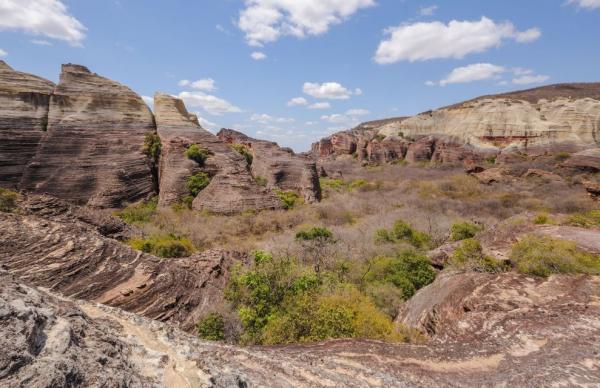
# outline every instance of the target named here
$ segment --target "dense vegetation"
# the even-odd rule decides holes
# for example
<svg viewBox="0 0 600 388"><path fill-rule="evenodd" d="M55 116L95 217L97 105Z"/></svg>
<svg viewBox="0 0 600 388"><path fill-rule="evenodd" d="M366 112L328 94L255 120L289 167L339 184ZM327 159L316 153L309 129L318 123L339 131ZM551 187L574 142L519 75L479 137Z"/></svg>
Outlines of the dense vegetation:
<svg viewBox="0 0 600 388"><path fill-rule="evenodd" d="M187 183L187 187L191 196L195 197L205 188L210 184L210 178L206 172L200 172L195 174L188 178Z"/></svg>
<svg viewBox="0 0 600 388"><path fill-rule="evenodd" d="M196 162L199 166L204 166L206 160L210 157L211 153L207 150L202 148L195 144L191 144L193 145L189 146L185 153L186 157Z"/></svg>
<svg viewBox="0 0 600 388"><path fill-rule="evenodd" d="M154 197L147 202L143 202L131 205L120 211L115 214L126 222L132 224L149 222L154 215L156 214L158 202L158 197Z"/></svg>
<svg viewBox="0 0 600 388"><path fill-rule="evenodd" d="M129 245L135 249L160 257L167 258L173 258L190 256L196 249L189 239L185 237L172 234L167 234L165 235L151 235L144 238L137 238L129 240Z"/></svg>
<svg viewBox="0 0 600 388"><path fill-rule="evenodd" d="M145 135L144 143L142 148L142 152L149 157L157 164L160 154L162 145L161 146L161 141L159 135L155 133L149 133Z"/></svg>
<svg viewBox="0 0 600 388"><path fill-rule="evenodd" d="M16 208L18 195L14 192L6 189L0 188L0 212L10 212Z"/></svg>

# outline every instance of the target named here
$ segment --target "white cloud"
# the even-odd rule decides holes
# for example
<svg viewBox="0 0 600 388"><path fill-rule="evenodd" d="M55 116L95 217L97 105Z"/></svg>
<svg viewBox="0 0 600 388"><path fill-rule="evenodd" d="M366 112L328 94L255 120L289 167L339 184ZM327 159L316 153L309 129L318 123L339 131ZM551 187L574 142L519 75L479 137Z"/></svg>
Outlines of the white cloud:
<svg viewBox="0 0 600 388"><path fill-rule="evenodd" d="M292 118L274 117L267 114L254 114L250 117L250 121L252 121L257 122L262 124L277 123L290 123L296 121Z"/></svg>
<svg viewBox="0 0 600 388"><path fill-rule="evenodd" d="M218 116L227 113L238 113L243 111L240 108L221 98L198 91L199 92L193 92L185 91L178 94L178 97L184 101L187 106L196 108L200 108L212 115L216 115Z"/></svg>
<svg viewBox="0 0 600 388"><path fill-rule="evenodd" d="M0 58L2 57L6 57L8 54L5 50L1 49L0 50Z"/></svg>
<svg viewBox="0 0 600 388"><path fill-rule="evenodd" d="M21 30L29 34L38 35L42 35L51 38L65 41L74 46L80 46L85 38L86 27L74 17L69 14L66 6L60 0L2 0L0 3L0 30Z"/></svg>
<svg viewBox="0 0 600 388"><path fill-rule="evenodd" d="M36 45L47 46L52 46L52 43L46 40L38 39L33 39L29 41L31 42L31 43Z"/></svg>
<svg viewBox="0 0 600 388"><path fill-rule="evenodd" d="M219 125L209 120L202 117L199 112L194 112L194 113L197 117L200 124L204 129L207 129L214 132L218 129L219 129Z"/></svg>
<svg viewBox="0 0 600 388"><path fill-rule="evenodd" d="M349 99L353 95L362 95L362 90L357 88L353 91L347 88L336 82L328 82L320 84L318 83L305 82L303 86L303 92L306 94L319 99L329 99L342 100Z"/></svg>
<svg viewBox="0 0 600 388"><path fill-rule="evenodd" d="M328 102L316 102L307 107L309 108L307 109L316 110L320 110L329 109L331 108L331 104Z"/></svg>
<svg viewBox="0 0 600 388"><path fill-rule="evenodd" d="M359 117L361 116L370 114L370 111L363 109L351 109L342 114L337 114L325 115L321 116L322 120L330 123L354 127L360 123Z"/></svg>
<svg viewBox="0 0 600 388"><path fill-rule="evenodd" d="M152 97L143 95L141 96L144 102L148 105L152 107L154 104L154 99Z"/></svg>
<svg viewBox="0 0 600 388"><path fill-rule="evenodd" d="M321 119L328 122L337 124L344 123L348 121L348 117L346 115L340 114L330 114L332 115L327 115L321 116Z"/></svg>
<svg viewBox="0 0 600 388"><path fill-rule="evenodd" d="M308 35L319 35L328 31L331 26L342 22L361 9L375 5L375 0L245 0L245 8L241 11L237 26L244 32L247 43L252 46L261 46L266 43L277 41L282 36L288 35L302 38Z"/></svg>
<svg viewBox="0 0 600 388"><path fill-rule="evenodd" d="M190 83L190 81L185 79L184 80L180 80L178 83L178 86L183 87L188 86Z"/></svg>
<svg viewBox="0 0 600 388"><path fill-rule="evenodd" d="M263 60L267 58L267 56L265 53L261 52L254 52L250 54L252 58L253 59L258 61Z"/></svg>
<svg viewBox="0 0 600 388"><path fill-rule="evenodd" d="M346 115L351 116L360 116L369 115L371 112L369 110L363 109L351 109L347 111L346 110Z"/></svg>
<svg viewBox="0 0 600 388"><path fill-rule="evenodd" d="M297 98L292 98L291 100L287 102L287 106L291 107L296 106L304 106L308 104L308 101L303 97L295 97Z"/></svg>
<svg viewBox="0 0 600 388"><path fill-rule="evenodd" d="M437 5L431 5L433 6L423 7L420 10L420 14L423 16L431 16L437 11L438 7Z"/></svg>
<svg viewBox="0 0 600 388"><path fill-rule="evenodd" d="M424 61L433 59L450 58L460 59L469 54L481 52L500 45L505 39L512 39L521 43L530 42L540 37L541 33L538 29L531 29L520 33L511 22L496 23L487 17L483 17L478 21L451 21L447 24L438 21L432 22L423 22L389 28L385 31L387 38L380 42L374 58L378 64L389 64L401 61Z"/></svg>
<svg viewBox="0 0 600 388"><path fill-rule="evenodd" d="M599 8L600 8L600 0L569 0L567 4L574 4L581 8L592 10Z"/></svg>
<svg viewBox="0 0 600 388"><path fill-rule="evenodd" d="M198 90L208 91L208 92L216 90L215 82L212 78L208 78L206 79L202 79L195 81L192 82L188 85L192 88Z"/></svg>
<svg viewBox="0 0 600 388"><path fill-rule="evenodd" d="M551 77L544 75L523 75L512 80L512 83L518 85L524 85L542 83L548 80Z"/></svg>
<svg viewBox="0 0 600 388"><path fill-rule="evenodd" d="M433 81L429 80L425 82L425 85L428 86L434 86L437 84Z"/></svg>
<svg viewBox="0 0 600 388"><path fill-rule="evenodd" d="M457 68L456 68L442 80L438 83L442 86L445 86L449 84L462 83L466 83L496 78L506 71L505 67L495 65L488 63L479 63Z"/></svg>

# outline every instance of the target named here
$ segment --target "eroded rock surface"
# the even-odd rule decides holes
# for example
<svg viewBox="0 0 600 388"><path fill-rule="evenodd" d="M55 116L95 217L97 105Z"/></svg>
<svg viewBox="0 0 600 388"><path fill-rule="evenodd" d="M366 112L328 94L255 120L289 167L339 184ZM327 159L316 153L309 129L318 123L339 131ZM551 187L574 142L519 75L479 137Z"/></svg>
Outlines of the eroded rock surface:
<svg viewBox="0 0 600 388"><path fill-rule="evenodd" d="M160 205L168 205L177 202L190 193L185 184L188 178L197 172L206 172L211 178L210 184L193 200L193 208L197 210L207 210L215 213L230 214L251 210L277 209L282 207L281 202L271 191L257 184L251 175L245 159L219 138L201 127L195 116L188 113L182 101L165 94L158 93L155 97L156 123L163 147L160 162ZM187 148L194 144L209 152L209 156L202 165L186 157Z"/></svg>
<svg viewBox="0 0 600 388"><path fill-rule="evenodd" d="M596 171L594 172L600 171L600 148L594 148L586 150L571 155L569 159L563 164L569 167L573 167L585 170Z"/></svg>
<svg viewBox="0 0 600 388"><path fill-rule="evenodd" d="M153 115L140 97L128 88L118 83L91 73L86 67L68 64L63 65L59 83L51 95L47 129L35 156L26 168L20 188L37 193L45 193L80 204L112 208L147 197L155 191L150 162L142 151L145 135L155 131Z"/></svg>
<svg viewBox="0 0 600 388"><path fill-rule="evenodd" d="M51 94L55 86L52 82L36 76L14 70L4 62L0 60L0 187L12 189L18 189L24 169L35 154L39 143L47 128L47 120Z"/></svg>
<svg viewBox="0 0 600 388"><path fill-rule="evenodd" d="M301 194L307 203L313 203L321 199L321 193L316 165L314 161L309 158L295 154L291 149L281 148L277 143L250 138L242 133L228 129L223 129L216 135L222 140L230 144L238 144L247 147L253 158L250 168L254 177L260 177L267 180L267 186L275 189L296 191Z"/></svg>

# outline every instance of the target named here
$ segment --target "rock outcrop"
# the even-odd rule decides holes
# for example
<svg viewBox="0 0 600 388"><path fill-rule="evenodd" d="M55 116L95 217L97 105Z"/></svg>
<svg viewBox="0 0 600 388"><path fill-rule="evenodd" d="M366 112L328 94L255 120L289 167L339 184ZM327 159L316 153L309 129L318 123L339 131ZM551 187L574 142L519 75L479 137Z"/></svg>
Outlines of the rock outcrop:
<svg viewBox="0 0 600 388"><path fill-rule="evenodd" d="M307 203L313 203L321 200L321 193L316 165L314 161L307 157L295 154L291 149L281 148L277 143L250 138L242 133L229 129L223 129L216 135L226 143L241 145L247 148L252 155L251 171L255 179L266 179L268 187L273 189L298 191Z"/></svg>
<svg viewBox="0 0 600 388"><path fill-rule="evenodd" d="M111 305L155 319L171 323L186 330L191 330L202 315L221 303L230 268L245 259L245 255L217 250L208 251L185 258L164 260L132 249L105 235L114 236L111 232L98 225L97 218L80 209L65 207L51 199L49 203L43 198L27 199L27 204L22 207L25 215L0 213L0 263L21 281L53 290L65 295ZM40 210L44 203L48 204L45 208L54 210L47 212Z"/></svg>
<svg viewBox="0 0 600 388"><path fill-rule="evenodd" d="M196 172L206 172L210 177L210 184L200 192L193 202L193 209L223 214L231 214L251 210L277 209L282 207L281 201L269 190L256 183L249 170L245 159L219 138L201 127L195 116L188 113L182 101L170 96L158 93L155 98L156 121L162 144L159 173L160 177L160 204L167 205L181 200L184 196L189 194L186 184L187 179ZM186 157L186 151L193 143L208 154L207 160L200 164Z"/></svg>
<svg viewBox="0 0 600 388"><path fill-rule="evenodd" d="M31 192L48 194L80 204L101 207L115 208L146 197L155 191L150 161L142 152L145 136L155 131L153 115L140 97L128 88L118 83L91 73L86 67L68 64L63 65L59 83L50 98L47 130L35 156L24 171L21 188Z"/></svg>
<svg viewBox="0 0 600 388"><path fill-rule="evenodd" d="M571 155L569 159L563 164L568 167L572 167L585 170L589 170L595 172L600 171L600 148L594 148L586 150Z"/></svg>
<svg viewBox="0 0 600 388"><path fill-rule="evenodd" d="M25 168L35 154L39 143L47 128L48 113L51 95L55 86L52 82L30 74L15 71L3 61L0 60L0 187L11 189L18 189Z"/></svg>

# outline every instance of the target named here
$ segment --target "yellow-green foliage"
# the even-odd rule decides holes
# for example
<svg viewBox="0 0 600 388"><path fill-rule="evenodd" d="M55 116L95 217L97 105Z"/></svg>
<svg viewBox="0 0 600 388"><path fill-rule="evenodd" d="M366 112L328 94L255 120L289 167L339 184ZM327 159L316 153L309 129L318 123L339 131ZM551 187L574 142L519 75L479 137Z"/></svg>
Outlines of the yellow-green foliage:
<svg viewBox="0 0 600 388"><path fill-rule="evenodd" d="M116 215L121 218L125 222L130 224L141 223L149 222L156 213L158 201L158 197L155 197L146 202L131 205L122 210L117 212Z"/></svg>
<svg viewBox="0 0 600 388"><path fill-rule="evenodd" d="M546 277L552 274L563 273L580 273L596 275L600 275L600 257L583 251L577 248L576 244L573 242L555 239L547 236L532 235L528 235L513 245L510 256L518 271L527 274Z"/></svg>
<svg viewBox="0 0 600 388"><path fill-rule="evenodd" d="M591 211L584 213L577 214L572 216L568 219L567 224L575 226L583 227L587 228L596 227L600 227L600 210L591 210Z"/></svg>
<svg viewBox="0 0 600 388"><path fill-rule="evenodd" d="M364 191L372 191L381 189L383 185L382 181L370 182L364 179L356 179L349 181L345 181L342 179L334 179L322 177L320 181L321 188L325 190L330 190L338 192L351 192L355 190Z"/></svg>
<svg viewBox="0 0 600 388"><path fill-rule="evenodd" d="M465 175L454 175L448 179L438 182L432 182L426 181L424 182L414 181L415 186L418 188L419 196L423 199L433 199L441 197L447 197L452 199L461 200L474 199L482 196L484 192L475 178Z"/></svg>
<svg viewBox="0 0 600 388"><path fill-rule="evenodd" d="M485 254L479 241L472 239L465 239L455 251L449 261L450 265L456 268L480 272L501 272L507 270L508 266L503 262Z"/></svg>
<svg viewBox="0 0 600 388"><path fill-rule="evenodd" d="M467 239L472 238L479 232L484 228L479 225L465 221L463 222L457 222L452 225L450 229L450 236L453 241L458 241Z"/></svg>
<svg viewBox="0 0 600 388"><path fill-rule="evenodd" d="M146 155L151 158L157 163L160 153L161 149L161 141L159 135L155 133L149 133L145 135L144 144L142 148L142 152Z"/></svg>
<svg viewBox="0 0 600 388"><path fill-rule="evenodd" d="M560 162L562 162L570 158L571 156L569 152L559 152L555 155L555 159Z"/></svg>
<svg viewBox="0 0 600 388"><path fill-rule="evenodd" d="M225 323L224 319L222 315L217 313L211 313L199 321L196 327L197 331L199 337L206 340L215 341L221 341L225 339Z"/></svg>
<svg viewBox="0 0 600 388"><path fill-rule="evenodd" d="M255 176L254 179L255 182L260 186L266 187L268 183L268 181L266 178L259 176Z"/></svg>
<svg viewBox="0 0 600 388"><path fill-rule="evenodd" d="M541 212L543 213L539 213L535 216L533 220L534 224L542 225L544 224L548 224L550 221L548 214Z"/></svg>
<svg viewBox="0 0 600 388"><path fill-rule="evenodd" d="M245 158L248 165L249 166L252 164L253 160L253 156L249 149L244 145L242 144L232 144L232 148L241 155Z"/></svg>
<svg viewBox="0 0 600 388"><path fill-rule="evenodd" d="M285 209L289 210L294 208L296 205L302 203L301 198L299 194L297 192L293 191L281 191L281 190L276 192L277 197L280 199Z"/></svg>
<svg viewBox="0 0 600 388"><path fill-rule="evenodd" d="M165 235L152 235L145 238L138 238L127 241L132 248L160 257L167 258L188 257L196 250L194 246L188 238L171 234Z"/></svg>
<svg viewBox="0 0 600 388"><path fill-rule="evenodd" d="M430 245L431 237L427 234L417 230L408 224L401 220L397 220L391 230L381 229L377 230L375 234L375 239L376 243L394 243L405 242L417 248L426 248Z"/></svg>
<svg viewBox="0 0 600 388"><path fill-rule="evenodd" d="M196 197L201 191L209 185L210 181L209 175L203 172L200 172L188 178L187 183L187 187L192 197Z"/></svg>
<svg viewBox="0 0 600 388"><path fill-rule="evenodd" d="M211 154L208 150L201 148L197 145L196 144L192 144L186 151L185 153L186 157L194 161L200 165L201 166L203 166L205 162Z"/></svg>
<svg viewBox="0 0 600 388"><path fill-rule="evenodd" d="M11 212L16 206L18 196L15 192L5 189L0 188L0 211L5 212Z"/></svg>

